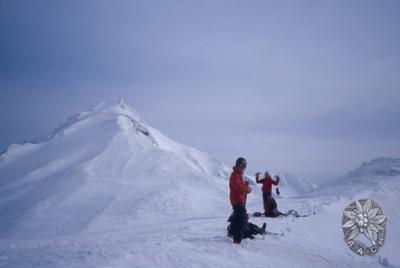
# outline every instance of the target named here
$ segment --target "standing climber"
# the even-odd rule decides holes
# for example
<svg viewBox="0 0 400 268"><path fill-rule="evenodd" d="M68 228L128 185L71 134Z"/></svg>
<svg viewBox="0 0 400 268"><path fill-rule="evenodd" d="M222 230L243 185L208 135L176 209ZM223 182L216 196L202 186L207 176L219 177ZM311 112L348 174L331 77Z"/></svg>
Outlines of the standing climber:
<svg viewBox="0 0 400 268"><path fill-rule="evenodd" d="M242 239L247 237L252 238L257 234L264 234L266 226L265 223L261 228L253 224L248 222L248 215L246 209L246 204L247 194L251 192L251 189L249 185L248 181L245 180L244 173L247 165L247 161L243 157L239 157L236 161L233 171L230 177L229 185L230 189L230 201L233 208L233 212L228 220L230 223L228 227L228 235L233 238L233 243L241 243Z"/></svg>
<svg viewBox="0 0 400 268"><path fill-rule="evenodd" d="M264 215L267 217L277 217L281 215L283 214L277 209L277 204L275 200L272 196L272 185L278 186L277 185L279 184L280 180L279 176L275 176L271 175L268 171L266 171L263 176L260 172L256 173L256 182L262 184L263 201L264 209ZM276 191L279 196L279 191L277 187Z"/></svg>
<svg viewBox="0 0 400 268"><path fill-rule="evenodd" d="M247 162L244 157L239 157L236 161L233 171L230 177L229 185L230 191L230 201L233 208L233 213L230 218L230 233L232 234L234 243L241 243L243 236L243 229L247 216L247 212L245 206L246 202L247 194L251 192L251 188L249 186L246 182L244 176L244 172L247 166Z"/></svg>

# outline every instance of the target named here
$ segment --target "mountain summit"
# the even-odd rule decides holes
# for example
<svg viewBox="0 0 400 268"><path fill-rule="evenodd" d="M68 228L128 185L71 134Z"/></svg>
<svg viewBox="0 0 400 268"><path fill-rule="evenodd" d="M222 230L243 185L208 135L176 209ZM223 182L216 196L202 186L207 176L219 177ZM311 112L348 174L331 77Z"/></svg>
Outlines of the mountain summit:
<svg viewBox="0 0 400 268"><path fill-rule="evenodd" d="M400 176L400 158L381 157L374 159L362 163L361 166L348 173L347 176L351 177L372 176L382 176L387 177Z"/></svg>
<svg viewBox="0 0 400 268"><path fill-rule="evenodd" d="M33 143L11 146L0 157L0 237L28 237L44 238L56 235L63 235L109 228L110 224L119 226L132 224L149 217L154 220L175 218L182 214L199 216L205 211L212 213L215 209L201 210L207 205L197 195L202 193L221 200L217 204L226 205L226 186L227 171L222 163L195 149L176 143L148 125L137 111L119 99L102 103L71 117L44 139L38 139Z"/></svg>

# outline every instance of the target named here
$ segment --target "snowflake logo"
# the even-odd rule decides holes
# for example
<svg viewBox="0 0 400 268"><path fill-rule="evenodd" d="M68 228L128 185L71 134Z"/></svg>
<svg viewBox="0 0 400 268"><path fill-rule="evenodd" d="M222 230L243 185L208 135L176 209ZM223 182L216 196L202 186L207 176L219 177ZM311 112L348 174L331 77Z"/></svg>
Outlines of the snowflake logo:
<svg viewBox="0 0 400 268"><path fill-rule="evenodd" d="M379 248L384 243L386 230L386 222L387 218L383 214L382 210L376 202L370 199L364 199L360 200L357 200L348 206L343 212L342 225L345 236L345 240L349 247L359 255L366 255L364 254L372 255L376 253ZM357 244L354 240L358 235L364 235L371 242L372 246L368 248L364 248Z"/></svg>

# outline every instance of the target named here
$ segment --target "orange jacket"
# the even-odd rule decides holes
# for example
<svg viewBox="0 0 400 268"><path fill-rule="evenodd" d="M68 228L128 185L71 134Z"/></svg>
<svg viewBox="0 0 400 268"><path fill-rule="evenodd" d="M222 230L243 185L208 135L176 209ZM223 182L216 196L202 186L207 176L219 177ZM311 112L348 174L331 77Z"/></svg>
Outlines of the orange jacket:
<svg viewBox="0 0 400 268"><path fill-rule="evenodd" d="M248 191L248 187L245 181L243 176L243 172L238 168L234 167L232 173L230 177L230 181L229 185L230 189L230 201L232 205L232 206L238 204L245 204Z"/></svg>

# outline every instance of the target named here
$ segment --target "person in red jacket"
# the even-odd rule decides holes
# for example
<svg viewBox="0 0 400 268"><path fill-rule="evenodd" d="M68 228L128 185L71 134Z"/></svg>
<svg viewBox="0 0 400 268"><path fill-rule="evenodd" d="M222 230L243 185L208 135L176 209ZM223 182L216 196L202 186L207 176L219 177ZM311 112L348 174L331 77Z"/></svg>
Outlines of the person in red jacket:
<svg viewBox="0 0 400 268"><path fill-rule="evenodd" d="M272 176L267 170L264 175L263 177L259 171L256 175L256 182L262 184L263 199L264 209L264 215L268 217L277 217L281 215L281 213L277 208L277 204L275 200L272 196L272 185L278 186L277 185L279 184L280 180L279 176ZM277 194L279 194L278 190L277 189Z"/></svg>
<svg viewBox="0 0 400 268"><path fill-rule="evenodd" d="M248 215L246 209L246 204L247 194L251 192L251 189L248 182L243 175L247 165L247 161L243 157L239 157L236 161L233 171L230 177L229 183L230 191L230 201L233 208L233 212L228 221L230 223L227 229L228 233L228 236L233 238L233 243L241 243L243 238L249 238L253 239L255 235L260 234L264 234L266 229L266 224L264 223L262 227L258 227L257 225L253 224L248 221Z"/></svg>
<svg viewBox="0 0 400 268"><path fill-rule="evenodd" d="M230 227L229 233L232 234L234 243L241 243L243 236L244 230L243 228L246 221L247 213L245 205L246 205L247 194L251 192L251 189L246 181L244 177L244 172L247 166L247 162L244 157L239 157L236 161L233 171L230 177L229 183L230 193L230 201L233 208L233 213L231 216L229 221L231 222Z"/></svg>
<svg viewBox="0 0 400 268"><path fill-rule="evenodd" d="M230 177L229 185L230 189L230 201L232 206L238 205L242 205L245 206L246 201L247 197L247 194L250 193L251 189L248 184L244 177L244 172L246 168L247 164L246 160L241 157L236 160L235 166L233 167L233 171Z"/></svg>

